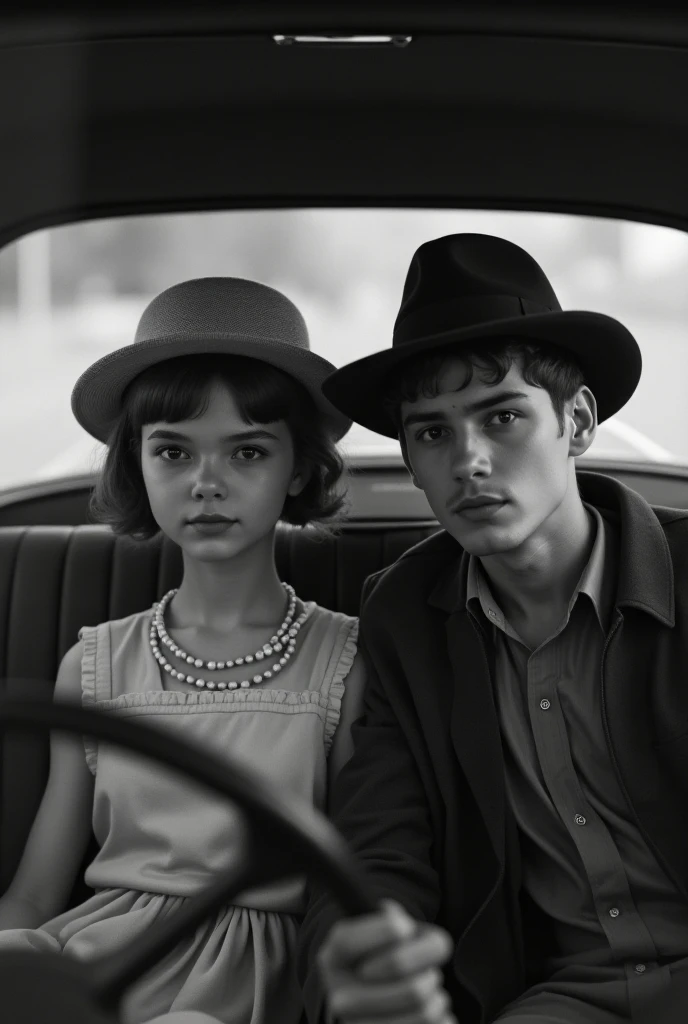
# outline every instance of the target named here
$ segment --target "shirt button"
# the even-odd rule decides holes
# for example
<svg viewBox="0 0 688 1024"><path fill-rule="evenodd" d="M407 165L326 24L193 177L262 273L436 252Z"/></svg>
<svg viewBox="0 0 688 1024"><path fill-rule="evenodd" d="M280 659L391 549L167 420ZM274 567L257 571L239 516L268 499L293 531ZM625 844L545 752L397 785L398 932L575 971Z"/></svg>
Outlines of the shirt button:
<svg viewBox="0 0 688 1024"><path fill-rule="evenodd" d="M540 706L542 710L546 710L550 709L551 705L550 701L547 699L542 699L540 702Z"/></svg>
<svg viewBox="0 0 688 1024"><path fill-rule="evenodd" d="M586 824L586 818L582 815L580 814L576 814L574 820L576 824L582 826Z"/></svg>
<svg viewBox="0 0 688 1024"><path fill-rule="evenodd" d="M646 969L646 965L641 963L635 966L635 972L639 974L645 973Z"/></svg>
<svg viewBox="0 0 688 1024"><path fill-rule="evenodd" d="M489 608L488 611L489 616L493 618L496 618L496 613L493 609Z"/></svg>
<svg viewBox="0 0 688 1024"><path fill-rule="evenodd" d="M614 907L609 910L609 915L613 918L617 918L620 914L620 912L618 908Z"/></svg>

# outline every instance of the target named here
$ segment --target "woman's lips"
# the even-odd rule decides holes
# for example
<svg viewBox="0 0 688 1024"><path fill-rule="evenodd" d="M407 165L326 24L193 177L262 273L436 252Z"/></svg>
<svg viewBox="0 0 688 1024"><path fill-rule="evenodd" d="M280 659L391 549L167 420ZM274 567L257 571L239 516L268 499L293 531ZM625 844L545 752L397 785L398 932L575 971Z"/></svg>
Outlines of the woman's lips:
<svg viewBox="0 0 688 1024"><path fill-rule="evenodd" d="M220 534L227 531L236 524L237 521L223 520L221 521L193 521L188 524L192 529L196 530L199 534L210 535Z"/></svg>

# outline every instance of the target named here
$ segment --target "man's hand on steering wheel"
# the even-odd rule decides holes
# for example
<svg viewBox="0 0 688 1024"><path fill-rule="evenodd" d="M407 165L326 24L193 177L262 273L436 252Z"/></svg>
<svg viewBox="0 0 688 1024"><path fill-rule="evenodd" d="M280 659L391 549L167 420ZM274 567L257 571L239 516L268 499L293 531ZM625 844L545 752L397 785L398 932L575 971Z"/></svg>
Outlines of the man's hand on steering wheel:
<svg viewBox="0 0 688 1024"><path fill-rule="evenodd" d="M331 930L318 956L318 962L327 993L327 1003L331 1016L340 1024L354 1024L363 1020L368 1024L425 1024L457 1024L443 982L441 967L451 955L452 943L449 934L439 927L416 922L395 902L386 900L378 913L339 921Z"/></svg>

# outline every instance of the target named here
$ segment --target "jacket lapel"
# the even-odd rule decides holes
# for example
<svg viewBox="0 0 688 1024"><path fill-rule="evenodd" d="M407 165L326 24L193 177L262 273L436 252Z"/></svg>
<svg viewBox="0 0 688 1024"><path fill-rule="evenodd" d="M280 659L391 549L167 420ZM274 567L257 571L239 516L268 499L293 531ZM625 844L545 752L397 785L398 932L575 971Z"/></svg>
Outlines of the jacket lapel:
<svg viewBox="0 0 688 1024"><path fill-rule="evenodd" d="M453 748L481 814L499 862L503 864L505 837L505 789L503 752L493 694L487 639L481 636L465 608L467 556L457 558L439 581L429 599L429 604L446 612L446 643L453 676L450 729ZM461 556L461 549L457 546L457 554Z"/></svg>
<svg viewBox="0 0 688 1024"><path fill-rule="evenodd" d="M450 729L454 749L478 805L499 862L503 863L505 836L505 789L503 753L486 652L466 611L456 611L447 619L447 644L454 675L454 690Z"/></svg>

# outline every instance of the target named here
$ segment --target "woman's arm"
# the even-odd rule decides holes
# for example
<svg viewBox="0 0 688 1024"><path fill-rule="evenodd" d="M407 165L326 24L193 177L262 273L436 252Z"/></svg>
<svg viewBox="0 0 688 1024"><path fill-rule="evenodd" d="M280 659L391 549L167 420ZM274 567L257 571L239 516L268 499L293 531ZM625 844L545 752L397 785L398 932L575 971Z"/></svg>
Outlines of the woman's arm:
<svg viewBox="0 0 688 1024"><path fill-rule="evenodd" d="M50 744L50 772L45 792L30 833L16 874L6 893L0 900L0 930L23 927L35 928L56 916L65 909L90 838L94 779L86 764L82 737L53 732ZM77 642L65 655L59 669L54 695L56 700L81 704L81 643Z"/></svg>

